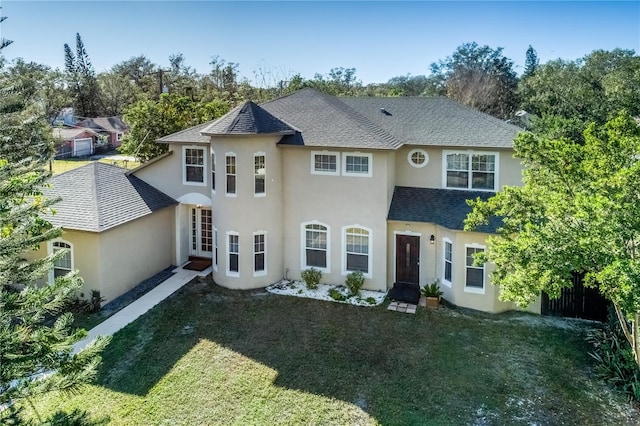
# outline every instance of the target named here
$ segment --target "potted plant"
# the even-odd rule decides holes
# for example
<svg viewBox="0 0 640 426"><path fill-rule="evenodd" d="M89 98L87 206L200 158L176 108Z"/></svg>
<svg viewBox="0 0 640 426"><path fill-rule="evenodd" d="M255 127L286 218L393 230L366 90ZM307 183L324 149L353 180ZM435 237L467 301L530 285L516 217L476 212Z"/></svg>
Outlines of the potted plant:
<svg viewBox="0 0 640 426"><path fill-rule="evenodd" d="M439 280L433 281L435 282L425 284L420 290L421 294L425 297L426 303L427 308L438 308L440 303L440 299L443 293L440 289Z"/></svg>

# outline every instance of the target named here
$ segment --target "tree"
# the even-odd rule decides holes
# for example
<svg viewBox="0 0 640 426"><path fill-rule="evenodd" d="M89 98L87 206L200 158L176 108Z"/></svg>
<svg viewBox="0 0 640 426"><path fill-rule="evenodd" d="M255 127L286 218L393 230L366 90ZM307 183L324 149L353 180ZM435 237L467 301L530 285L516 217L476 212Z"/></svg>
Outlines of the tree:
<svg viewBox="0 0 640 426"><path fill-rule="evenodd" d="M521 107L527 111L539 117L556 116L567 119L580 120L584 128L590 121L601 125L618 113L621 109L626 109L632 116L640 115L640 57L632 50L616 49L612 51L597 50L576 61L554 60L539 66L533 75L521 81L519 92L522 100Z"/></svg>
<svg viewBox="0 0 640 426"><path fill-rule="evenodd" d="M488 46L479 46L476 42L462 44L456 50L452 56L431 65L431 78L434 85L433 91L438 91L438 83L445 88L447 96L455 100L471 107L503 119L508 118L515 112L518 102L516 90L518 81L517 76L513 69L513 61L502 55L503 48L492 49Z"/></svg>
<svg viewBox="0 0 640 426"><path fill-rule="evenodd" d="M65 58L65 69L67 73L69 85L75 101L74 104L76 115L83 117L96 117L100 115L100 98L99 87L96 75L79 33L76 33L76 53L74 54L68 44L64 44Z"/></svg>
<svg viewBox="0 0 640 426"><path fill-rule="evenodd" d="M523 78L527 78L534 75L539 65L539 60L537 56L537 53L533 47L530 44L526 52L526 56L524 66Z"/></svg>
<svg viewBox="0 0 640 426"><path fill-rule="evenodd" d="M87 335L85 331L72 328L73 316L65 311L82 282L76 271L58 278L50 285L39 285L52 269L55 261L65 254L62 250L47 257L29 262L25 258L25 254L61 234L61 229L53 227L45 218L55 200L45 199L42 190L49 176L45 167L53 153L49 126L43 118L41 108L23 92L24 88L7 81L3 75L0 79L0 341L0 406L10 407L0 412L0 422L20 415L19 402L29 402L42 393L57 391L70 391L94 378L99 360L99 352L106 343L105 339L99 340L79 354L72 354L73 344Z"/></svg>
<svg viewBox="0 0 640 426"><path fill-rule="evenodd" d="M503 225L496 236L488 238L488 249L480 261L492 261L496 266L491 282L501 287L501 298L525 306L545 291L552 298L559 297L562 288L572 286L571 275L574 271L585 273L585 285L596 288L613 303L622 328L634 351L636 363L640 363L640 184L640 126L630 115L623 113L603 125L590 124L584 133L584 143L564 138L555 139L522 132L515 140L515 153L525 167L522 187L507 187L485 202L478 199L472 202L473 211L467 219L465 229L470 230L495 215L503 218Z"/></svg>
<svg viewBox="0 0 640 426"><path fill-rule="evenodd" d="M144 162L167 151L167 144L155 144L156 140L162 137L213 119L221 116L230 110L230 105L224 100L215 100L205 103L194 101L189 97L171 93L161 95L160 101L146 100L141 100L125 109L124 119L130 127L129 133L124 136L123 143L119 149L123 153L136 156Z"/></svg>

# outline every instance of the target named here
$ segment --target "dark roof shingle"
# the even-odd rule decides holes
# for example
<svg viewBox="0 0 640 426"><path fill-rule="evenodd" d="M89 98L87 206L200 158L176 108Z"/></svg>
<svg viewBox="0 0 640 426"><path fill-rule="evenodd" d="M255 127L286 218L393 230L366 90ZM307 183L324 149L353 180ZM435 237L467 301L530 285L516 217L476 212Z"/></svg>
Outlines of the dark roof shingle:
<svg viewBox="0 0 640 426"><path fill-rule="evenodd" d="M395 186L394 192L388 216L389 220L416 222L434 223L452 230L463 230L465 219L472 209L467 205L466 200L474 200L479 196L483 201L493 196L494 192L424 188ZM475 232L495 233L501 225L501 219L493 217L488 224L478 227Z"/></svg>
<svg viewBox="0 0 640 426"><path fill-rule="evenodd" d="M50 181L52 187L43 189L48 198L61 197L61 201L52 206L57 213L46 218L54 225L69 229L97 232L101 232L147 215L162 208L177 204L177 201L136 177L126 174L126 169L99 162L94 162L52 177Z"/></svg>
<svg viewBox="0 0 640 426"><path fill-rule="evenodd" d="M521 129L513 125L484 113L472 109L447 98L409 97L386 98L382 97L355 97L351 98L340 98L340 100L406 144L417 145L489 148L512 148L514 139Z"/></svg>
<svg viewBox="0 0 640 426"><path fill-rule="evenodd" d="M206 135L223 135L272 134L292 134L295 130L291 127L254 103L247 101L232 110L212 123L200 131Z"/></svg>
<svg viewBox="0 0 640 426"><path fill-rule="evenodd" d="M156 140L157 143L210 143L210 137L202 134L201 131L216 121L212 120L205 123L194 126L163 137Z"/></svg>

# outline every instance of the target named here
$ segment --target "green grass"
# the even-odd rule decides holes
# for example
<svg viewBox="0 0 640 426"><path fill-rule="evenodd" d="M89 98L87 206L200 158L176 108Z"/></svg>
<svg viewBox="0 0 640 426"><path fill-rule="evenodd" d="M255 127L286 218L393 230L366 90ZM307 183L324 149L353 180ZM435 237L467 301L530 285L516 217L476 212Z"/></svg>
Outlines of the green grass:
<svg viewBox="0 0 640 426"><path fill-rule="evenodd" d="M82 166L88 164L93 161L89 160L75 159L69 159L67 160L56 160L52 161L52 172L54 175L62 173ZM108 158L104 158L97 161L99 161L108 164L114 164L120 167L132 169L140 165L140 163L134 161L112 160Z"/></svg>
<svg viewBox="0 0 640 426"><path fill-rule="evenodd" d="M613 392L591 374L592 365L584 337L585 326L558 327L555 322L525 314L489 315L449 309L430 311L420 308L415 316L385 310L385 306L363 307L268 294L263 291L230 291L205 281L195 281L114 336L104 355L98 381L72 396L49 395L36 403L43 418L60 410L85 409L91 418L119 425L302 424L467 425L531 425L612 425L637 424L639 420L622 395Z"/></svg>

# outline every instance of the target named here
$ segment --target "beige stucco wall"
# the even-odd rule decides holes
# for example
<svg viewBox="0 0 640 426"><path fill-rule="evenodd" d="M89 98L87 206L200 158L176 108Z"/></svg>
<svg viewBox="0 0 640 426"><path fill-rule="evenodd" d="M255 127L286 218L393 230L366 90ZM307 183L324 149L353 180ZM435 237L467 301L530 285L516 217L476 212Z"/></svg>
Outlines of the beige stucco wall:
<svg viewBox="0 0 640 426"><path fill-rule="evenodd" d="M420 286L432 282L437 278L440 282L444 300L459 306L489 312L499 312L518 309L514 304L499 300L499 287L490 284L490 275L495 265L487 264L485 270L485 277L484 295L465 291L466 263L466 245L476 244L486 246L486 239L488 234L472 232L454 231L434 224L426 223L389 221L388 238L389 251L388 256L388 283L395 283L395 240L397 234L420 235ZM444 280L444 238L448 238L452 243L452 281L449 287ZM531 312L540 313L540 299L525 309ZM431 244L429 240L432 234L435 238L435 243Z"/></svg>
<svg viewBox="0 0 640 426"><path fill-rule="evenodd" d="M456 148L440 147L426 147L407 145L400 148L396 153L396 176L395 185L400 186L438 188L443 188L443 151L451 150L464 152L469 150ZM498 166L498 178L499 188L505 185L522 185L521 180L522 176L520 160L513 157L513 150L509 149L491 149L483 150L474 148L473 152L480 152L484 151L494 153L498 153L499 157ZM429 160L426 166L419 168L414 167L410 165L407 157L410 151L417 148L425 150L429 156Z"/></svg>
<svg viewBox="0 0 640 426"><path fill-rule="evenodd" d="M174 263L173 253L174 241L173 235L174 223L174 207L170 206L138 219L108 230L100 234L100 270L99 275L101 295L107 302L131 289L139 283L166 268Z"/></svg>
<svg viewBox="0 0 640 426"><path fill-rule="evenodd" d="M218 264L212 275L215 282L226 287L237 289L264 287L282 278L283 274L283 241L282 236L283 214L282 170L288 168L288 164L282 162L281 151L276 145L282 136L266 135L253 135L249 136L212 137L211 148L215 153L216 163L216 191L211 194L213 209L213 224L218 232ZM254 259L253 240L255 232L266 232L266 273L260 272L254 274ZM265 195L254 195L254 156L258 153L265 153L266 172ZM237 232L239 237L239 270L237 274L228 272L228 245L227 236L229 232ZM226 194L226 153L233 153L236 157L236 195L232 196Z"/></svg>
<svg viewBox="0 0 640 426"><path fill-rule="evenodd" d="M134 175L175 199L178 199L186 194L195 193L210 197L211 189L209 144L169 144L169 150L172 154L158 161L149 164L135 171ZM205 162L204 185L190 184L183 184L183 167L184 163L183 152L183 147L188 147L201 148L205 150L204 161Z"/></svg>
<svg viewBox="0 0 640 426"><path fill-rule="evenodd" d="M289 270L288 277L300 279L303 245L302 223L317 221L329 226L329 253L328 264L329 272L323 274L322 282L340 284L345 281L343 247L343 227L353 225L365 227L370 229L371 278L365 279L365 288L375 290L386 290L386 279L387 273L385 260L387 251L386 223L391 185L388 180L390 172L392 154L387 151L360 151L372 153L372 177L335 176L317 175L311 174L311 152L320 150L298 147L282 147L284 198L284 251L285 267ZM333 152L354 152L347 150L329 150Z"/></svg>

